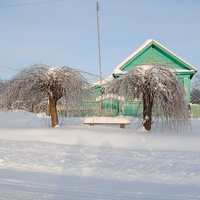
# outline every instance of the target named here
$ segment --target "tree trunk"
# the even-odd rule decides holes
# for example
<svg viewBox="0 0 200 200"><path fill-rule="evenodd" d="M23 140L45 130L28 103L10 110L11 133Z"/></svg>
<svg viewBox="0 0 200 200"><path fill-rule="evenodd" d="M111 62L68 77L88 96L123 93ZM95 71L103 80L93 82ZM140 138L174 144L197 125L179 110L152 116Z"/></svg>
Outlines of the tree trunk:
<svg viewBox="0 0 200 200"><path fill-rule="evenodd" d="M151 90L149 89L148 88L144 94L143 92L143 125L147 131L150 131L151 130L152 118L152 111L153 103L153 99L151 95Z"/></svg>
<svg viewBox="0 0 200 200"><path fill-rule="evenodd" d="M52 127L56 127L54 126L58 125L58 117L56 103L57 105L57 99L53 97L50 95L49 96L49 110L51 118L52 126Z"/></svg>

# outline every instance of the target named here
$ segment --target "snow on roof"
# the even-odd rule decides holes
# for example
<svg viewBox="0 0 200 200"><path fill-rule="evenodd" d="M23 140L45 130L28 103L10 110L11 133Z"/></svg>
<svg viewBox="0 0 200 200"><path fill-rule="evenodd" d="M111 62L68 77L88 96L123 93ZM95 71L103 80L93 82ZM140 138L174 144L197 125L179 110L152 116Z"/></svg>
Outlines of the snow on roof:
<svg viewBox="0 0 200 200"><path fill-rule="evenodd" d="M197 71L197 69L195 68L187 62L169 50L165 47L160 44L154 40L152 39L148 39L147 41L136 50L129 56L123 61L114 69L113 74L121 74L122 72L121 67L124 65L135 56L138 54L146 47L150 44L153 43L164 49L174 56L175 57L180 60L186 64L190 66L192 72L193 71Z"/></svg>
<svg viewBox="0 0 200 200"><path fill-rule="evenodd" d="M102 81L101 83L100 81L90 84L93 86L105 85L107 83L113 80L114 79L113 75L110 75L109 77L103 80Z"/></svg>

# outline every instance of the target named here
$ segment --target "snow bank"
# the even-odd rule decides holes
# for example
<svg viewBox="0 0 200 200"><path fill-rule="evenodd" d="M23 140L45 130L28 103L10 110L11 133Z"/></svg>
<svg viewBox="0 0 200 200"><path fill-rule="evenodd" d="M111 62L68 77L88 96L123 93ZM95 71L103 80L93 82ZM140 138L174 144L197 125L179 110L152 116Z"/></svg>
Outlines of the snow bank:
<svg viewBox="0 0 200 200"><path fill-rule="evenodd" d="M95 125L96 126L83 125L84 119L75 119L69 123L79 123L76 125L66 125L55 127L57 128L43 127L43 125L48 123L44 120L50 120L47 118L41 118L41 116L28 113L20 112L14 111L16 112L10 112L0 113L0 118L2 119L0 122L0 137L6 139L18 140L27 141L36 141L62 144L71 145L88 146L97 147L105 147L127 149L143 150L150 149L151 151L156 150L186 151L200 151L200 147L199 143L200 137L200 133L198 133L199 119L191 120L193 127L192 132L178 133L168 133L166 132L163 134L157 130L154 132L142 132L134 130L130 128L125 130L121 129L117 126Z"/></svg>

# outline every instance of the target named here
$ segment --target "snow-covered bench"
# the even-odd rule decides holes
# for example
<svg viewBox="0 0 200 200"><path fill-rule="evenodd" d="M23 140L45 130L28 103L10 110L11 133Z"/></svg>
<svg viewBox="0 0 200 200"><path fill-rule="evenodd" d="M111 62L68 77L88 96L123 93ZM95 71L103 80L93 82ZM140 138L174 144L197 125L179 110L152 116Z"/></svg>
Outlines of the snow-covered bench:
<svg viewBox="0 0 200 200"><path fill-rule="evenodd" d="M130 124L130 123L129 119L122 117L88 117L90 118L86 118L84 121L84 124L89 124L90 126L94 126L96 124L118 124L121 126L119 127L124 129L126 124Z"/></svg>

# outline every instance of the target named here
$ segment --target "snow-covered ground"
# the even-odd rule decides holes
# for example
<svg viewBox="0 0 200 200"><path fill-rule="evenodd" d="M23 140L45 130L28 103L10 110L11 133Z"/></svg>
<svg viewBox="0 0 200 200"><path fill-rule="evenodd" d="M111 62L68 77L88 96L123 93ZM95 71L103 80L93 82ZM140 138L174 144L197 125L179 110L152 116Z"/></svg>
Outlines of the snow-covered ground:
<svg viewBox="0 0 200 200"><path fill-rule="evenodd" d="M149 133L137 131L127 126L125 130L121 129L117 126L98 126L91 127L87 125L83 125L83 119L79 118L70 120L65 119L61 119L62 126L53 129L48 127L49 122L49 118L44 118L39 115L15 111L13 112L0 112L0 199L5 200L121 200L143 199L190 200L200 199L200 120L196 119L192 119L192 131L181 133L171 133L159 131Z"/></svg>

